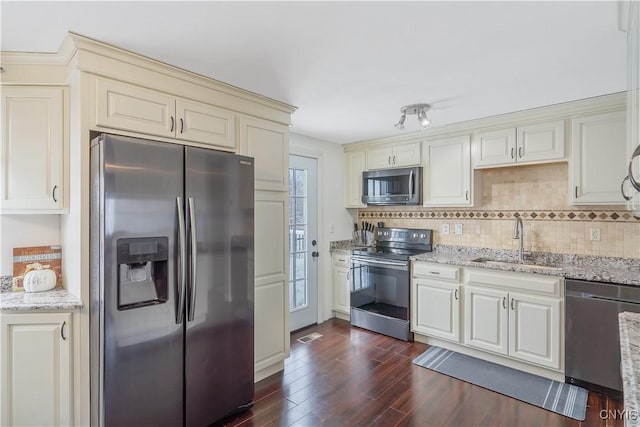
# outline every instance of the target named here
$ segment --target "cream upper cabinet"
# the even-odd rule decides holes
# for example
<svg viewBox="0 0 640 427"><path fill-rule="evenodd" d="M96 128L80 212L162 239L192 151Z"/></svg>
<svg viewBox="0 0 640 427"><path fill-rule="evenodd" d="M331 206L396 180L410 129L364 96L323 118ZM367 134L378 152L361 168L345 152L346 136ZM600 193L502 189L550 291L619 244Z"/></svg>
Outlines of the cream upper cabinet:
<svg viewBox="0 0 640 427"><path fill-rule="evenodd" d="M626 130L626 115L624 111L616 112L593 115L572 119L572 149L570 167L570 203L576 205L584 204L589 205L625 204L621 193L620 185L627 172L629 157L627 153Z"/></svg>
<svg viewBox="0 0 640 427"><path fill-rule="evenodd" d="M181 99L176 99L176 117L178 117L176 125L177 138L183 140L198 142L235 151L237 147L235 131L235 115L233 112L198 102Z"/></svg>
<svg viewBox="0 0 640 427"><path fill-rule="evenodd" d="M96 78L96 126L121 130L206 144L219 149L236 151L235 123L235 113L203 103L176 97L168 94L117 81Z"/></svg>
<svg viewBox="0 0 640 427"><path fill-rule="evenodd" d="M350 314L350 255L343 253L337 252L332 254L333 280L333 311L348 315Z"/></svg>
<svg viewBox="0 0 640 427"><path fill-rule="evenodd" d="M345 208L356 208L365 206L362 201L362 174L366 169L366 155L364 151L356 151L352 152L345 152L345 175L346 181L344 199Z"/></svg>
<svg viewBox="0 0 640 427"><path fill-rule="evenodd" d="M473 204L473 191L470 144L470 139L468 135L433 141L428 141L423 144L424 173L423 184L423 206L468 206Z"/></svg>
<svg viewBox="0 0 640 427"><path fill-rule="evenodd" d="M72 412L71 321L71 313L28 313L10 314L2 313L0 320L0 424L4 426L30 425L35 426L58 426L73 425Z"/></svg>
<svg viewBox="0 0 640 427"><path fill-rule="evenodd" d="M0 213L62 213L65 207L66 190L65 181L65 171L66 133L65 129L66 89L62 87L1 87L2 113L2 140L0 146Z"/></svg>
<svg viewBox="0 0 640 427"><path fill-rule="evenodd" d="M460 304L461 300L459 280L459 274L460 268L446 265L414 262L413 267L411 293L411 325L414 332L445 339L456 342L460 341Z"/></svg>
<svg viewBox="0 0 640 427"><path fill-rule="evenodd" d="M475 168L491 167L522 164L552 162L561 160L565 158L564 120L555 121L523 126L501 130L475 133L473 137L473 164Z"/></svg>
<svg viewBox="0 0 640 427"><path fill-rule="evenodd" d="M253 117L241 116L239 120L240 133L239 137L240 145L240 153L255 158L255 190L281 191L288 191L288 153L289 149L288 128L289 127Z"/></svg>
<svg viewBox="0 0 640 427"><path fill-rule="evenodd" d="M387 147L373 149L366 151L367 170L401 167L419 165L421 161L421 148L419 142L415 142Z"/></svg>

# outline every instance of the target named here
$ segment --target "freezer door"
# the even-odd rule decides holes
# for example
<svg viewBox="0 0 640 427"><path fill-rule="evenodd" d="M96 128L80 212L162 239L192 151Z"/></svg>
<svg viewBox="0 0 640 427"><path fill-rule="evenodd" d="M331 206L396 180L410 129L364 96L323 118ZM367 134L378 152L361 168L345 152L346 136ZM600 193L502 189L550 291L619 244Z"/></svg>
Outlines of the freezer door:
<svg viewBox="0 0 640 427"><path fill-rule="evenodd" d="M103 418L105 426L178 426L183 424L183 323L176 322L177 302L177 198L183 197L184 149L178 145L103 134L100 149L102 160L99 164L101 177L93 180L92 199L97 193L100 209L90 212L92 216L99 215L102 230L103 276L102 288L98 293L103 302ZM100 310L100 300L91 308Z"/></svg>
<svg viewBox="0 0 640 427"><path fill-rule="evenodd" d="M187 296L187 318L185 355L186 425L190 427L207 425L251 403L253 399L254 377L253 321L254 313L254 244L253 240L254 216L253 159L205 149L186 147L185 152L185 198L187 205L187 232L191 257Z"/></svg>

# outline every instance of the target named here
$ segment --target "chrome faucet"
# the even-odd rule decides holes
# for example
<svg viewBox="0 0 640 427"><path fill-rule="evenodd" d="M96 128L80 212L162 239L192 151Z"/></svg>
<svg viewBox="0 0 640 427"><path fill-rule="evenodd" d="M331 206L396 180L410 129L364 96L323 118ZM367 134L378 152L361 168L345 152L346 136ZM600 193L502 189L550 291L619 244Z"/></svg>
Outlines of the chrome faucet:
<svg viewBox="0 0 640 427"><path fill-rule="evenodd" d="M513 234L513 239L519 239L518 258L519 262L524 262L523 238L524 234L523 220L519 216L515 218L515 222Z"/></svg>

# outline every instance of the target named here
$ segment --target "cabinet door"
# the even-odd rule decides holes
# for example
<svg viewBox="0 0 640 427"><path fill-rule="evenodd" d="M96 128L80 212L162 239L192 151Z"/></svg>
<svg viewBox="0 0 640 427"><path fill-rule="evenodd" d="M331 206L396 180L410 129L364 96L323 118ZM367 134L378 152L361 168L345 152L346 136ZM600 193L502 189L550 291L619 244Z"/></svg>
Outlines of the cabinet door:
<svg viewBox="0 0 640 427"><path fill-rule="evenodd" d="M240 130L240 153L255 158L255 190L288 191L288 162L289 142L288 127L283 125L255 118L243 116L239 118Z"/></svg>
<svg viewBox="0 0 640 427"><path fill-rule="evenodd" d="M383 148L368 150L366 153L366 161L368 170L389 168L393 167L393 152L392 148L388 147L387 148Z"/></svg>
<svg viewBox="0 0 640 427"><path fill-rule="evenodd" d="M560 300L540 297L534 297L510 292L509 329L509 355L515 358L556 369L560 369L560 309L561 305Z"/></svg>
<svg viewBox="0 0 640 427"><path fill-rule="evenodd" d="M451 284L422 280L414 280L415 291L414 304L412 308L412 323L414 331L420 333L430 336L438 337L458 342L460 337L459 330L459 290L460 286Z"/></svg>
<svg viewBox="0 0 640 427"><path fill-rule="evenodd" d="M288 193L283 193L260 191L255 194L255 320L255 356L256 372L282 361L288 357L290 342L289 325L288 244Z"/></svg>
<svg viewBox="0 0 640 427"><path fill-rule="evenodd" d="M345 267L338 267L334 266L333 273L333 309L346 314L350 314L350 296L349 289L350 269Z"/></svg>
<svg viewBox="0 0 640 427"><path fill-rule="evenodd" d="M503 291L466 286L465 291L465 344L482 349L503 354L508 354L508 293Z"/></svg>
<svg viewBox="0 0 640 427"><path fill-rule="evenodd" d="M393 147L392 160L392 167L398 167L420 165L421 161L421 144L418 142L415 143L405 144Z"/></svg>
<svg viewBox="0 0 640 427"><path fill-rule="evenodd" d="M627 175L628 161L626 141L626 113L622 111L577 118L572 120L572 134L571 175L571 192L570 197L571 203L575 205L586 204L593 205L624 204L625 202L621 194L620 185L623 179Z"/></svg>
<svg viewBox="0 0 640 427"><path fill-rule="evenodd" d="M2 138L0 153L0 211L7 212L25 211L35 213L59 213L63 210L66 190L64 184L64 151L65 144L64 89L59 87L2 87Z"/></svg>
<svg viewBox="0 0 640 427"><path fill-rule="evenodd" d="M344 200L346 208L362 207L366 206L362 202L362 172L366 170L366 161L365 152L345 152L345 177L347 181L345 188L345 196Z"/></svg>
<svg viewBox="0 0 640 427"><path fill-rule="evenodd" d="M221 149L233 151L237 149L235 130L235 114L230 111L214 107L210 105L182 99L176 99L176 112L178 120L176 130L178 139L208 144Z"/></svg>
<svg viewBox="0 0 640 427"><path fill-rule="evenodd" d="M98 126L158 136L174 138L176 126L175 103L175 98L169 95L144 88L120 82L104 79L96 79L96 125Z"/></svg>
<svg viewBox="0 0 640 427"><path fill-rule="evenodd" d="M470 137L466 136L457 137L436 141L424 142L424 166L424 206L449 206L472 205L472 199L470 145Z"/></svg>
<svg viewBox="0 0 640 427"><path fill-rule="evenodd" d="M502 130L478 133L473 135L473 163L475 168L514 164L516 160L516 128L512 128Z"/></svg>
<svg viewBox="0 0 640 427"><path fill-rule="evenodd" d="M33 314L29 313L11 314L3 314L0 318L0 401L1 425L31 425L52 426L71 425L72 407L71 370L71 313Z"/></svg>
<svg viewBox="0 0 640 427"><path fill-rule="evenodd" d="M564 120L525 126L517 127L517 163L546 161L550 160L563 159L565 155Z"/></svg>

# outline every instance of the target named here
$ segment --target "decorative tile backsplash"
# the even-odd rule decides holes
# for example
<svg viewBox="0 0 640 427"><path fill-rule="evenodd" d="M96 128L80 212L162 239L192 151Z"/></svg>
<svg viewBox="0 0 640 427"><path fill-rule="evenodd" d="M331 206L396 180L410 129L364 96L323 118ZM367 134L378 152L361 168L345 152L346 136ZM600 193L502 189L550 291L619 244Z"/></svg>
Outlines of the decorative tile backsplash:
<svg viewBox="0 0 640 427"><path fill-rule="evenodd" d="M568 165L559 164L513 167L482 170L482 199L478 206L471 208L430 208L417 206L373 207L359 210L358 218L372 222L382 221L388 227L428 228L434 230L434 243L439 244L511 249L516 249L519 241L512 238L515 216L523 218L525 228L524 239L525 250L632 258L640 258L640 219L622 208L569 206L568 201ZM593 228L600 229L600 241L589 240ZM463 235L455 235L453 226L457 223L463 224ZM444 235L440 233L442 224L450 224L450 234Z"/></svg>

